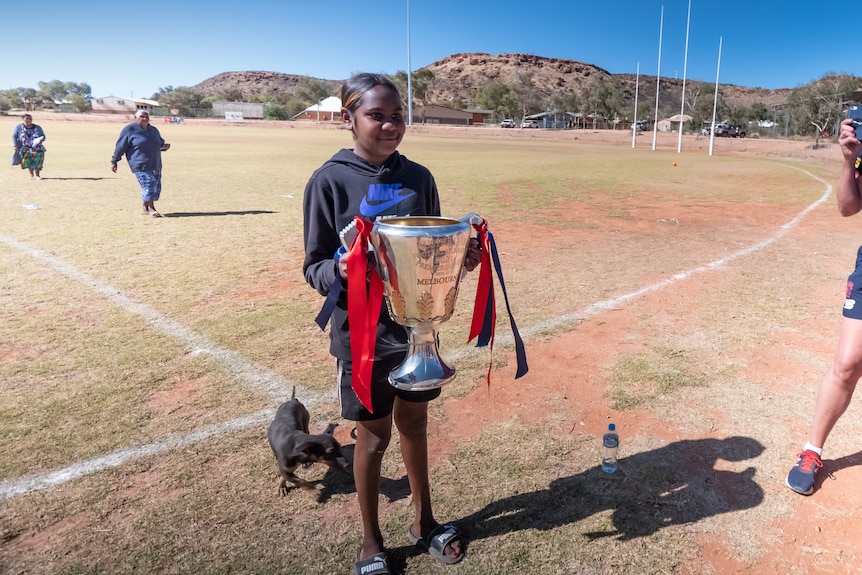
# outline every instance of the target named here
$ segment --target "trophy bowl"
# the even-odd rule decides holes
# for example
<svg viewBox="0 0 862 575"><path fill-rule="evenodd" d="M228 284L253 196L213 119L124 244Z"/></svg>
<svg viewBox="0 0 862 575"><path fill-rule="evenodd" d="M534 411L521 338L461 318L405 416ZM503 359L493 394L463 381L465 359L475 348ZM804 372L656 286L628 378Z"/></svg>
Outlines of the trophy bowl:
<svg viewBox="0 0 862 575"><path fill-rule="evenodd" d="M392 319L408 329L409 347L404 361L389 374L389 381L395 388L417 391L439 388L455 379L456 369L445 363L439 354L437 332L439 327L453 315L465 259L473 231L471 224L483 221L473 213L459 220L444 217L416 216L385 218L374 223L370 236L375 253L375 266L383 281L386 304Z"/></svg>

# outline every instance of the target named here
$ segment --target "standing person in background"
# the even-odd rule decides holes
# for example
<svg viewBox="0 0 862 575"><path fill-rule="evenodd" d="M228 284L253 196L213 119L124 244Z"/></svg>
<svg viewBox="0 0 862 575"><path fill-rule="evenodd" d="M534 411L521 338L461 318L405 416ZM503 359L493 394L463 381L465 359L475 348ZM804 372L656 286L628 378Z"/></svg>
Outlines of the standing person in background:
<svg viewBox="0 0 862 575"><path fill-rule="evenodd" d="M407 539L442 564L455 564L463 558L466 547L462 535L453 524L438 524L432 511L427 446L428 402L438 397L442 390L410 391L396 389L388 381L388 373L404 360L408 347L407 329L393 321L384 307L379 315L369 397L364 400L357 394L353 379L358 376L352 357L350 324L356 316L349 316L346 301L347 257L333 257L340 246L339 232L358 216L371 220L384 215L440 216L440 207L437 186L429 170L399 154L397 149L406 131L400 94L392 82L378 74L356 74L342 86L342 119L354 138L354 149L342 149L313 173L306 187L303 203L305 256L303 269L306 281L325 296L340 277L345 282L330 323L330 353L336 358L341 412L344 418L357 423L353 468L364 537L356 552L354 568L356 575L381 575L390 573L378 512L382 458L391 440L393 422L399 434L401 451L414 503L414 517L407 529ZM477 241L473 240L464 263L470 271L482 260Z"/></svg>
<svg viewBox="0 0 862 575"><path fill-rule="evenodd" d="M23 116L23 122L13 129L12 138L14 150L13 165L20 164L21 168L29 170L32 179L41 180L41 171L44 165L46 147L42 144L46 138L44 131L39 125L33 123L32 116L28 113Z"/></svg>
<svg viewBox="0 0 862 575"><path fill-rule="evenodd" d="M143 110L138 110L135 115L135 121L125 126L119 135L111 161L112 172L116 173L119 160L124 154L141 187L142 193L142 214L154 217L161 217L154 204L160 197L162 186L162 165L161 152L169 149L171 145L164 141L157 128L151 125L149 113Z"/></svg>
<svg viewBox="0 0 862 575"><path fill-rule="evenodd" d="M832 366L823 378L817 390L814 413L807 442L787 476L785 482L790 489L804 495L814 493L816 474L822 466L822 452L826 439L839 419L847 409L862 373L862 246L857 253L855 271L848 277L843 313L844 317ZM839 211L842 216L852 216L862 211L862 157L862 142L858 140L850 119L845 119L840 126L839 142L844 160L836 189L836 197Z"/></svg>

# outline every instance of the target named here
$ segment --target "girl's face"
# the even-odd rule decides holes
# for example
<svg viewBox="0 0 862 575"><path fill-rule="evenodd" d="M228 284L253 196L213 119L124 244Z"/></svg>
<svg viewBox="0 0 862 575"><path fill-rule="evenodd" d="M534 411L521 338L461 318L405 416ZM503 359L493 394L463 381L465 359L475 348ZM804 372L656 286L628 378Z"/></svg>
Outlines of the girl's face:
<svg viewBox="0 0 862 575"><path fill-rule="evenodd" d="M346 127L352 131L354 139L354 152L364 159L376 165L382 165L397 148L405 134L405 127L400 99L392 89L382 85L378 85L362 95L359 106L353 113L343 108L342 112Z"/></svg>

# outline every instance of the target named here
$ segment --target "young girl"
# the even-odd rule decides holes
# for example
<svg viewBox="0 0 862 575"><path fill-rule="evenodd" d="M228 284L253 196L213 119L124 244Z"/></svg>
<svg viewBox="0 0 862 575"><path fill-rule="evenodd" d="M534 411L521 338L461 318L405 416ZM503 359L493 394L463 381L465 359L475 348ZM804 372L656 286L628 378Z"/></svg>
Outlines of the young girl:
<svg viewBox="0 0 862 575"><path fill-rule="evenodd" d="M385 308L380 312L371 385L371 410L366 409L353 390L349 324L346 293L347 257L333 257L340 246L339 231L352 222L356 214L369 221L383 215L440 216L438 191L432 175L426 168L407 159L396 151L406 131L400 95L392 82L383 76L363 73L351 77L342 87L342 114L345 127L352 132L355 148L341 150L314 172L306 187L303 204L305 256L303 269L306 281L325 296L339 274L345 285L331 319L330 352L336 358L342 416L356 423L357 433L353 469L363 527L363 539L356 556L355 570L357 574L390 574L378 516L379 489L382 458L391 438L393 419L399 434L402 455L414 501L415 517L408 529L408 539L442 563L454 564L463 558L462 537L453 524L439 525L432 512L427 460L427 403L440 395L440 389L425 391L402 391L388 384L388 373L402 361L407 350L407 330L392 320ZM482 259L477 243L471 243L464 266L471 271Z"/></svg>

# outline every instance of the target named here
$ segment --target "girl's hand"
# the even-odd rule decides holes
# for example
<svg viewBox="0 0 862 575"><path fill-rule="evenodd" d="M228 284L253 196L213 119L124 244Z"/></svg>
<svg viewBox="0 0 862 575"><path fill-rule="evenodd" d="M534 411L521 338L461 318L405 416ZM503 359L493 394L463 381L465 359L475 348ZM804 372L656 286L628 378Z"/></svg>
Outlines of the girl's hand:
<svg viewBox="0 0 862 575"><path fill-rule="evenodd" d="M472 272L482 261L482 250L479 241L475 238L471 238L470 241L464 263L464 267L468 272Z"/></svg>

